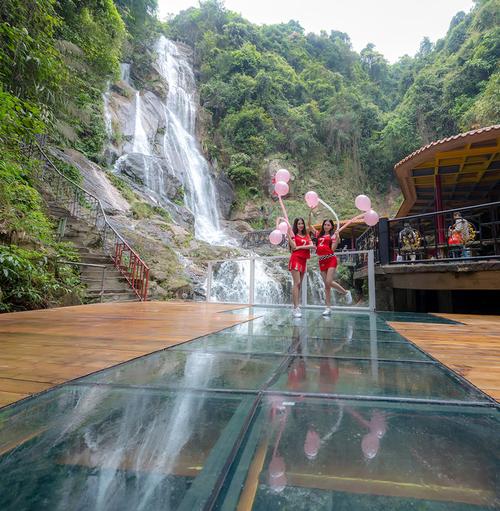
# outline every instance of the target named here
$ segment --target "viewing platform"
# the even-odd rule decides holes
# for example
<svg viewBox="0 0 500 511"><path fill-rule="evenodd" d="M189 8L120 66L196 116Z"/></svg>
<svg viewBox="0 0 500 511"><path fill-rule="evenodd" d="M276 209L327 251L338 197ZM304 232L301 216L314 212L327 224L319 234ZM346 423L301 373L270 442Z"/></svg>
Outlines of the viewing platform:
<svg viewBox="0 0 500 511"><path fill-rule="evenodd" d="M228 306L224 304L143 302L84 306L0 315L0 393L4 404L22 399L0 409L0 508L7 510L50 510L64 508L103 509L199 509L245 510L276 509L291 500L305 506L343 505L355 509L372 509L373 503L386 509L494 509L497 505L498 445L500 384L499 341L500 317L387 313L337 309L326 319L317 308L304 308L301 319L292 319L289 308Z"/></svg>

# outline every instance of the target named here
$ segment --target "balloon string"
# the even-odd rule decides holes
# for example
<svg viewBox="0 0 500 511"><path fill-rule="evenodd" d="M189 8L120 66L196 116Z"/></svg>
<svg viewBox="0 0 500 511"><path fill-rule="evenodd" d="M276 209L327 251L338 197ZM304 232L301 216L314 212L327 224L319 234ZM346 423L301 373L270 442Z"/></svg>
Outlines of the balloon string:
<svg viewBox="0 0 500 511"><path fill-rule="evenodd" d="M338 232L340 232L350 225L352 223L363 218L365 213L362 213L352 218L348 221L339 229L338 228Z"/></svg>
<svg viewBox="0 0 500 511"><path fill-rule="evenodd" d="M276 220L276 228L278 228L278 227L281 222L281 221L285 221L289 226L289 224L286 218L279 216L278 216Z"/></svg>
<svg viewBox="0 0 500 511"><path fill-rule="evenodd" d="M284 204L280 195L278 195L278 199L285 219L288 225L289 229L291 229L291 227L286 210Z"/></svg>
<svg viewBox="0 0 500 511"><path fill-rule="evenodd" d="M322 200L323 199L318 198L319 202L331 212L334 216L337 224L337 228L336 231L338 232L340 229L340 222L338 217L335 211L326 203Z"/></svg>

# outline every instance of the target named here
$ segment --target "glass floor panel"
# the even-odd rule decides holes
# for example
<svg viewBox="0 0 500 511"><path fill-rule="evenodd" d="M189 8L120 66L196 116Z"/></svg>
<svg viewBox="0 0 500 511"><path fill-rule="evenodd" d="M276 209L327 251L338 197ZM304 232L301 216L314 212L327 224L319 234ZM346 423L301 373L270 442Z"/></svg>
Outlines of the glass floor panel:
<svg viewBox="0 0 500 511"><path fill-rule="evenodd" d="M249 342L250 338L255 339L264 346L267 338L269 344L283 340L289 341L301 338L311 338L329 340L365 341L376 340L387 342L395 342L408 344L408 341L401 335L393 331L372 331L353 328L343 328L323 330L323 329L296 326L285 329L280 333L277 330L270 334L263 333L261 329L253 333L249 332L241 333L233 330L229 331L224 331L191 341L182 345L185 346L202 340L206 343L206 337L210 337L210 340L231 343L235 342L240 343Z"/></svg>
<svg viewBox="0 0 500 511"><path fill-rule="evenodd" d="M378 314L338 311L324 319L320 309L303 310L303 319L293 321L289 309L254 307L249 309L258 319L93 374L0 410L0 509L8 511L77 511L235 510L400 510L457 511L499 508L499 409L492 400L429 357L388 326L384 317Z"/></svg>
<svg viewBox="0 0 500 511"><path fill-rule="evenodd" d="M498 433L500 422L499 412L495 409L394 405L306 398L295 401L278 395L267 395L236 459L237 467L227 479L216 508L221 511L230 511L240 504L244 509L262 511L278 509L326 511L339 510L426 510L430 511L498 509L500 437Z"/></svg>
<svg viewBox="0 0 500 511"><path fill-rule="evenodd" d="M18 407L0 426L0 507L1 511L133 510L198 509L203 505L211 491L241 428L254 399L236 394L216 394L128 389L108 387L67 386L62 390L44 394L33 407L33 402Z"/></svg>
<svg viewBox="0 0 500 511"><path fill-rule="evenodd" d="M205 351L209 352L216 351L225 351L247 353L270 353L283 354L289 351L294 340L286 336L275 336L245 335L227 334L221 333L207 336L182 344L172 348L174 350Z"/></svg>
<svg viewBox="0 0 500 511"><path fill-rule="evenodd" d="M257 390L261 388L275 371L284 359L278 356L259 356L248 354L205 353L198 351L166 350L106 370L81 379L78 382L152 387L248 390Z"/></svg>
<svg viewBox="0 0 500 511"><path fill-rule="evenodd" d="M397 360L423 361L432 362L430 358L422 352L408 343L390 342L386 342L374 340L371 342L344 339L334 340L311 338L295 344L292 353L296 353L311 356L346 357Z"/></svg>
<svg viewBox="0 0 500 511"><path fill-rule="evenodd" d="M217 334L203 337L174 347L171 350L211 352L228 352L270 354L302 353L309 355L336 357L373 358L378 359L424 361L433 362L430 358L407 342L387 342L367 339L361 341L349 339L349 337L335 339L304 338L300 335L290 338L280 336L261 336Z"/></svg>
<svg viewBox="0 0 500 511"><path fill-rule="evenodd" d="M484 401L483 395L472 387L461 384L458 379L437 365L411 362L382 362L375 360L357 360L295 356L291 358L289 365L272 386L272 389L302 393L332 394L346 396L382 396L391 398L463 401Z"/></svg>
<svg viewBox="0 0 500 511"><path fill-rule="evenodd" d="M416 322L420 323L443 324L457 325L462 323L450 319L438 316L432 314L420 313L413 313L391 312L379 312L378 315L386 321L403 322Z"/></svg>

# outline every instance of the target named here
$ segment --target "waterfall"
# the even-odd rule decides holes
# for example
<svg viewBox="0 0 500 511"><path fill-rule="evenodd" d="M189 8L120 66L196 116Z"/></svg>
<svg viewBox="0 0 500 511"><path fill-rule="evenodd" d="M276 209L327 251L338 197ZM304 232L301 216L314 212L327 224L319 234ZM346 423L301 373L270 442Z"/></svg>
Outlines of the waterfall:
<svg viewBox="0 0 500 511"><path fill-rule="evenodd" d="M128 63L121 63L120 66L120 80L130 85L130 64Z"/></svg>
<svg viewBox="0 0 500 511"><path fill-rule="evenodd" d="M130 111L133 128L132 153L135 153L135 161L141 154L145 191L154 192L155 197L162 197L166 186L167 175L159 161L166 162L167 167L183 184L185 205L193 213L195 220L195 236L208 244L238 247L237 241L223 230L220 220L220 215L217 203L217 194L209 163L205 159L196 136L196 117L198 109L198 97L195 78L188 50L161 35L156 44L156 69L169 89L166 98L154 106L163 106L165 129L163 137L159 140L152 134L148 137L148 116L154 107L150 97L135 89L135 100ZM249 264L241 262L223 265L213 282L214 298L221 301L246 302L248 298ZM268 272L264 263L256 258L255 273L255 298L261 303L284 303L285 280L289 275L284 276L278 267ZM130 82L130 64L121 64L121 80L132 86ZM119 172L120 166L131 159L124 153L115 164L115 169Z"/></svg>
<svg viewBox="0 0 500 511"><path fill-rule="evenodd" d="M163 152L171 167L184 185L186 206L191 210L195 217L195 233L198 238L212 244L235 245L234 241L225 234L220 226L216 192L209 166L202 153L195 135L197 104L196 84L191 64L176 44L161 35L156 47L158 58L157 63L159 72L168 85L168 93L165 105L166 128L163 140Z"/></svg>
<svg viewBox="0 0 500 511"><path fill-rule="evenodd" d="M139 91L136 91L135 98L135 117L134 128L133 151L135 153L140 153L147 156L151 156L151 150L147 135L142 123L142 113L141 96Z"/></svg>
<svg viewBox="0 0 500 511"><path fill-rule="evenodd" d="M109 103L109 81L108 83L106 91L102 96L103 100L103 107L104 117L105 129L108 141L112 140L113 135L112 118Z"/></svg>

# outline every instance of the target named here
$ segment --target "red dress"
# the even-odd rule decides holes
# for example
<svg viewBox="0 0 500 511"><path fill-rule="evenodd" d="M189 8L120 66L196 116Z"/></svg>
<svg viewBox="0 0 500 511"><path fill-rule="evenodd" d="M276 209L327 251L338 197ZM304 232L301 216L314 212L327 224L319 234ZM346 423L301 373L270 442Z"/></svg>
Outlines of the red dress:
<svg viewBox="0 0 500 511"><path fill-rule="evenodd" d="M300 249L293 252L290 257L289 266L289 270L295 270L300 272L305 273L307 266L307 261L310 257L310 249ZM309 235L303 236L296 234L293 239L297 247L305 246L312 243Z"/></svg>
<svg viewBox="0 0 500 511"><path fill-rule="evenodd" d="M317 242L316 253L319 258L319 263L320 271L326 271L330 268L337 268L338 262L336 257L332 248L332 243L336 242L336 233L332 236L329 234L325 234L322 236L317 238Z"/></svg>

